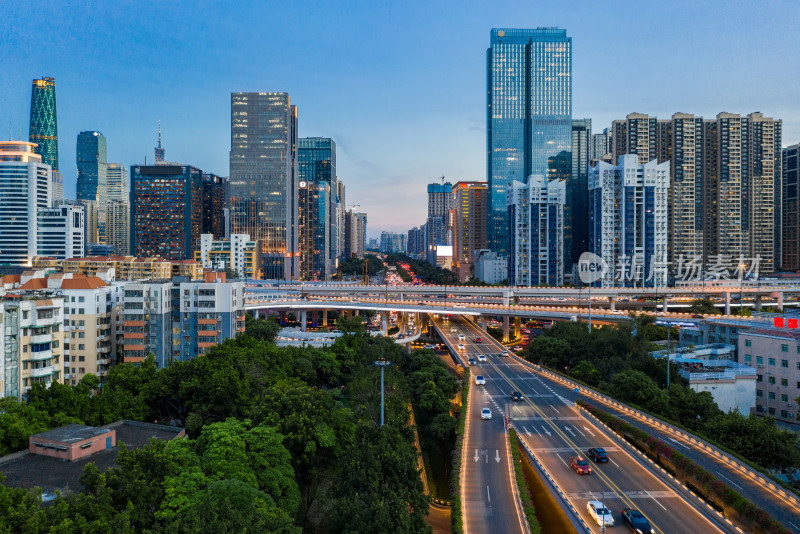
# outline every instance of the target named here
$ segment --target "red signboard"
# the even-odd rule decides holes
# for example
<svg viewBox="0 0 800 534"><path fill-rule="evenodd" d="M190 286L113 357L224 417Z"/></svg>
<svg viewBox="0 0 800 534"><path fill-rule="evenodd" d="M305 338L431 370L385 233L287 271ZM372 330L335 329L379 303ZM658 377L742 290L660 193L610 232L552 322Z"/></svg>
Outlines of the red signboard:
<svg viewBox="0 0 800 534"><path fill-rule="evenodd" d="M793 329L797 329L798 327L798 319L796 318L790 318L786 320L788 324L787 323L788 328Z"/></svg>
<svg viewBox="0 0 800 534"><path fill-rule="evenodd" d="M777 318L774 318L774 327L777 328L783 328L784 326L784 319L779 317L775 317Z"/></svg>

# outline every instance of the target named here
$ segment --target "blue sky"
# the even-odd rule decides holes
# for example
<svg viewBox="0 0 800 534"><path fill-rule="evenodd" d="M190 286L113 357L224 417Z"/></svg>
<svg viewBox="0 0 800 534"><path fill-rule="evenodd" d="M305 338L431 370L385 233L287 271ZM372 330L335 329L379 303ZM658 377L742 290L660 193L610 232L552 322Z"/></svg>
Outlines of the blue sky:
<svg viewBox="0 0 800 534"><path fill-rule="evenodd" d="M745 114L756 110L783 120L783 146L800 142L800 44L796 2L672 1L650 6L648 2L358 1L266 1L186 2L126 1L102 2L41 0L4 5L0 37L3 61L0 83L0 126L27 139L31 79L43 76L56 77L61 164L67 196L74 196L76 135L83 130L100 130L107 136L109 160L129 165L152 160L159 117L167 158L227 176L230 144L230 92L235 91L287 91L298 108L300 136L332 136L338 145L338 174L347 186L347 202L368 213L370 237L385 229L401 231L423 223L426 211L425 185L443 175L449 180L485 180L485 55L491 27L562 26L573 39L573 117L590 117L596 132L632 111L667 117L678 110L713 118L720 110Z"/></svg>

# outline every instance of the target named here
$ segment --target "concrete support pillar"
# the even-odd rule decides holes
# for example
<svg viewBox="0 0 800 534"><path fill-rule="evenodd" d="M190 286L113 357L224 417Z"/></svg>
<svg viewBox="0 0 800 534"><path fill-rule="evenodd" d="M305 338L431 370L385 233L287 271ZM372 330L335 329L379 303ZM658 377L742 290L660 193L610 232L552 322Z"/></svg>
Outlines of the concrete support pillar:
<svg viewBox="0 0 800 534"><path fill-rule="evenodd" d="M479 327L485 332L487 332L487 323L485 318L483 315L479 315L478 318L477 322Z"/></svg>
<svg viewBox="0 0 800 534"><path fill-rule="evenodd" d="M771 294L771 296L777 300L777 306L782 310L783 310L784 304L784 295L783 291L776 291Z"/></svg>
<svg viewBox="0 0 800 534"><path fill-rule="evenodd" d="M663 297L662 306L662 311L666 313L667 311L668 313L668 297L666 296Z"/></svg>
<svg viewBox="0 0 800 534"><path fill-rule="evenodd" d="M399 295L399 300L402 301L404 300L404 295L405 294L401 293Z"/></svg>
<svg viewBox="0 0 800 534"><path fill-rule="evenodd" d="M327 325L328 327L328 311L329 310L326 309L322 310L322 326L326 327Z"/></svg>
<svg viewBox="0 0 800 534"><path fill-rule="evenodd" d="M521 336L521 320L519 317L515 317L514 320L514 339L519 339Z"/></svg>
<svg viewBox="0 0 800 534"><path fill-rule="evenodd" d="M381 312L381 330L385 336L388 331L389 323L389 312L387 311L383 311L385 312Z"/></svg>
<svg viewBox="0 0 800 534"><path fill-rule="evenodd" d="M609 309L613 311L616 310L616 297L610 296L608 297L609 305Z"/></svg>
<svg viewBox="0 0 800 534"><path fill-rule="evenodd" d="M344 318L345 320L348 316L348 311L346 310L341 310L340 313L340 317Z"/></svg>
<svg viewBox="0 0 800 534"><path fill-rule="evenodd" d="M302 333L307 331L307 312L304 308L300 313L300 317L301 329Z"/></svg>
<svg viewBox="0 0 800 534"><path fill-rule="evenodd" d="M762 309L761 299L761 295L756 294L754 297L756 311L761 311Z"/></svg>
<svg viewBox="0 0 800 534"><path fill-rule="evenodd" d="M504 307L508 307L510 303L510 293L503 293L502 302Z"/></svg>
<svg viewBox="0 0 800 534"><path fill-rule="evenodd" d="M510 328L509 321L509 317L504 315L503 320L503 341L508 343L509 339Z"/></svg>
<svg viewBox="0 0 800 534"><path fill-rule="evenodd" d="M724 296L724 311L725 315L730 315L731 313L731 300L730 293L725 291Z"/></svg>

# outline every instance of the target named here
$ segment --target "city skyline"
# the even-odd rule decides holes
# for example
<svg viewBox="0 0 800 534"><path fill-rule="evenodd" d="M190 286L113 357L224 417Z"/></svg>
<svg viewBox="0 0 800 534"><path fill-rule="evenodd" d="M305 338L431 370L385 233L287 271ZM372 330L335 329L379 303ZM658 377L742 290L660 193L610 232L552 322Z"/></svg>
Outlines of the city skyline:
<svg viewBox="0 0 800 534"><path fill-rule="evenodd" d="M501 7L473 4L455 15L445 6L364 7L342 10L332 6L307 7L273 3L267 6L243 3L237 11L252 10L252 22L208 3L193 13L173 7L124 5L92 13L93 35L68 6L13 6L7 14L9 23L0 36L15 48L0 86L6 104L0 111L0 121L27 140L31 79L54 76L58 92L59 153L67 197L75 197L75 141L79 131L102 131L108 139L109 159L127 166L152 162L159 117L163 121L163 144L172 159L221 175L228 175L230 93L240 91L287 91L298 108L299 137L329 136L337 143L339 177L348 184L348 201L370 215L369 237L376 237L382 230L402 231L425 222L424 187L444 174L448 181L485 181L485 54L490 28L554 26L565 29L573 40L573 118L591 118L596 132L631 112L667 117L678 111L709 117L721 111L744 114L757 110L783 121L783 146L800 142L800 112L792 107L790 86L795 75L782 58L798 57L788 2L772 2L753 12L742 3L727 6L725 27L709 28L706 22L715 15L715 7L683 4L668 7L619 9L625 4L580 5L571 10L537 8L521 3ZM265 19L267 9L281 9L289 19L303 24L267 26L268 31L255 38L247 29ZM629 64L653 64L624 83L598 85L596 81ZM324 50L312 73L298 68L310 50ZM250 60L259 54L239 54L252 39L255 52L276 51L261 62ZM130 23L127 37L113 29L120 19ZM189 32L203 31L209 38L202 43L189 38ZM393 19L392 31L374 31L375 25ZM599 60L602 49L613 50L615 60ZM168 35L169 55L161 55L163 35ZM42 45L50 51L43 60Z"/></svg>

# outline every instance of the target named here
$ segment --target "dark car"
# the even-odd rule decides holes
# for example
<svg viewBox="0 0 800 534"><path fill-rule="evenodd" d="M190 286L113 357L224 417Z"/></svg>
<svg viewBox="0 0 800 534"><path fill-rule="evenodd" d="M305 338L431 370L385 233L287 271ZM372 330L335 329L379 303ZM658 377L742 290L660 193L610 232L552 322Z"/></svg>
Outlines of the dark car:
<svg viewBox="0 0 800 534"><path fill-rule="evenodd" d="M511 394L511 399L514 401L520 401L524 398L523 397L520 391L512 391Z"/></svg>
<svg viewBox="0 0 800 534"><path fill-rule="evenodd" d="M604 448L590 448L587 452L587 456L597 463L608 462L608 457L607 453Z"/></svg>
<svg viewBox="0 0 800 534"><path fill-rule="evenodd" d="M469 358L468 363L471 367L472 366L476 365L474 358Z"/></svg>
<svg viewBox="0 0 800 534"><path fill-rule="evenodd" d="M623 523L629 527L634 532L638 534L655 534L655 530L651 526L649 522L638 510L627 508L621 511Z"/></svg>
<svg viewBox="0 0 800 534"><path fill-rule="evenodd" d="M476 337L478 338L475 338L474 342L477 343L482 343L482 338L480 337Z"/></svg>

